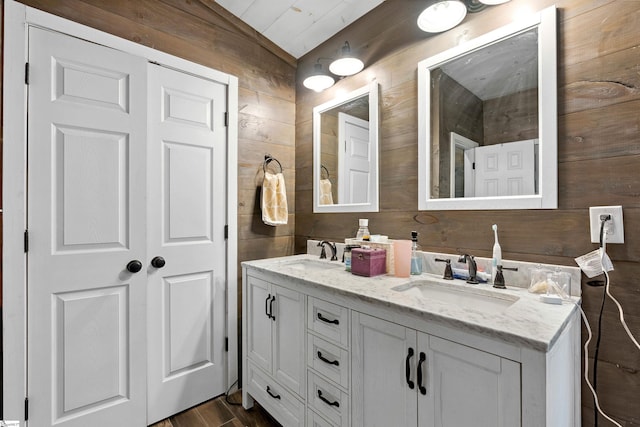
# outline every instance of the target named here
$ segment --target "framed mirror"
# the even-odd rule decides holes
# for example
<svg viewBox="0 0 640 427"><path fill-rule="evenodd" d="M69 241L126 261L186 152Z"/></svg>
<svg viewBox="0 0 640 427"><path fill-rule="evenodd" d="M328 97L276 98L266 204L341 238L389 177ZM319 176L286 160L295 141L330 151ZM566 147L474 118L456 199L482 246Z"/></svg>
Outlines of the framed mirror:
<svg viewBox="0 0 640 427"><path fill-rule="evenodd" d="M315 213L330 212L377 212L379 208L378 181L378 142L379 136L378 125L379 121L378 84L374 82L366 86L351 92L318 106L313 109L313 209Z"/></svg>
<svg viewBox="0 0 640 427"><path fill-rule="evenodd" d="M482 209L557 209L557 117L556 8L550 7L525 19L503 27L422 61L418 65L419 206L419 210Z"/></svg>

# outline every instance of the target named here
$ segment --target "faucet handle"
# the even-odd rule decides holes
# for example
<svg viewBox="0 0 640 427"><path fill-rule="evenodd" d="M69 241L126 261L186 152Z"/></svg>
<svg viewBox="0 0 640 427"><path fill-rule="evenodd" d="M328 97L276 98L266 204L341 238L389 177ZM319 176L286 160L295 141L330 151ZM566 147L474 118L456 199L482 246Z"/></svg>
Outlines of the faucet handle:
<svg viewBox="0 0 640 427"><path fill-rule="evenodd" d="M517 267L510 268L508 267L504 267L501 265L497 265L497 269L494 281L493 287L495 288L502 289L506 289L504 276L503 274L503 270L515 271L519 271Z"/></svg>
<svg viewBox="0 0 640 427"><path fill-rule="evenodd" d="M445 259L435 258L436 263L437 262L445 262L446 264L443 279L449 280L453 280L453 276L451 264L451 260L449 259Z"/></svg>
<svg viewBox="0 0 640 427"><path fill-rule="evenodd" d="M325 247L323 243L325 242L323 241L317 244L318 247L321 247L320 259L326 259L326 252Z"/></svg>

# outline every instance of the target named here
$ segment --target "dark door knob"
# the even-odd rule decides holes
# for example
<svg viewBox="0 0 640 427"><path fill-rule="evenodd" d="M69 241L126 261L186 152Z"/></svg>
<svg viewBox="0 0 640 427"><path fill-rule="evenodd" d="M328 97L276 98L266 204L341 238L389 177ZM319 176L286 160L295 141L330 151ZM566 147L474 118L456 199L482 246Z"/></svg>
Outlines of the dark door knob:
<svg viewBox="0 0 640 427"><path fill-rule="evenodd" d="M158 269L164 267L166 263L164 258L160 256L156 256L151 260L151 264L153 267Z"/></svg>
<svg viewBox="0 0 640 427"><path fill-rule="evenodd" d="M138 260L132 260L127 264L126 268L129 272L134 273L135 273L139 272L142 268L142 263Z"/></svg>

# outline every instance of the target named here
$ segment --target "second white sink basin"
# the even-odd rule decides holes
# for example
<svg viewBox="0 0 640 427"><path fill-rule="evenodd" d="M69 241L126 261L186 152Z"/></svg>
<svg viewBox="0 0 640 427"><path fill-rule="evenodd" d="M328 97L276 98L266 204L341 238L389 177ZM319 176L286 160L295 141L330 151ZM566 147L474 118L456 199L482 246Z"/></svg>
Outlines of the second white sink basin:
<svg viewBox="0 0 640 427"><path fill-rule="evenodd" d="M296 259L298 260L289 261L282 264L282 267L305 271L314 271L331 269L344 267L341 263L335 261L308 259Z"/></svg>
<svg viewBox="0 0 640 427"><path fill-rule="evenodd" d="M471 309L484 312L502 312L519 300L519 298L515 296L502 293L500 291L475 288L471 288L466 286L453 284L442 284L435 282L424 280L418 280L392 288L392 290L417 297L446 303L467 309Z"/></svg>

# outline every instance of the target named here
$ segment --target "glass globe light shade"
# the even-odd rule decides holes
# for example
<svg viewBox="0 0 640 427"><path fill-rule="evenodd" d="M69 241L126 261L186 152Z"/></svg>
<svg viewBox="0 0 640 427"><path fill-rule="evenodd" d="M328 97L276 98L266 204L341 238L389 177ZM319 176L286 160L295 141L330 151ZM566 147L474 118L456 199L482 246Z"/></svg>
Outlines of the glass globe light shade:
<svg viewBox="0 0 640 427"><path fill-rule="evenodd" d="M426 8L419 16L417 22L419 28L426 32L433 33L437 33L449 30L457 25L465 18L467 11L466 5L458 0L443 0L435 3Z"/></svg>

